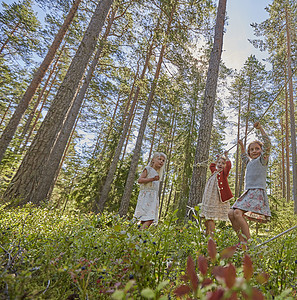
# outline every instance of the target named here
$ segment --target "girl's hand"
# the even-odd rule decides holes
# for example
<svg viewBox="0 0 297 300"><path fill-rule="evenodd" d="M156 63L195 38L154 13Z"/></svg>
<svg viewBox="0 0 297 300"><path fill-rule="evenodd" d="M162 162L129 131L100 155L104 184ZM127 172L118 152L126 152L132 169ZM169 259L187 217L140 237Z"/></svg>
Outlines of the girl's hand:
<svg viewBox="0 0 297 300"><path fill-rule="evenodd" d="M256 122L255 121L254 126L256 129L260 129L261 127L261 126L260 122Z"/></svg>
<svg viewBox="0 0 297 300"><path fill-rule="evenodd" d="M159 180L159 176L157 175L153 177L152 180L153 181L158 181Z"/></svg>

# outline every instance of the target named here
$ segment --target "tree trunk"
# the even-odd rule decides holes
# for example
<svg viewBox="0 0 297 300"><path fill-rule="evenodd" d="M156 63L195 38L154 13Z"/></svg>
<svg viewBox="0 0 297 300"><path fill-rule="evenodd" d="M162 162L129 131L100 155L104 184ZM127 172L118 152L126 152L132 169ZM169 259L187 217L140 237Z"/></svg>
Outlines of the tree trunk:
<svg viewBox="0 0 297 300"><path fill-rule="evenodd" d="M90 58L95 49L98 37L104 24L105 19L114 0L101 0L98 4L87 29L76 53L70 65L66 75L38 132L35 137L18 170L6 192L4 197L7 201L17 199L14 204L21 205L30 201L37 203L35 198L32 197L36 190L40 182L40 178L45 169L43 166L48 160L57 136L62 128L67 115L72 106L77 93L78 88L83 77Z"/></svg>
<svg viewBox="0 0 297 300"><path fill-rule="evenodd" d="M79 5L82 0L76 0L73 4L62 26L59 30L52 44L49 49L47 54L37 71L35 73L31 82L22 98L9 122L4 131L0 139L0 163L14 135L18 125L29 104L41 82L56 53L74 17Z"/></svg>
<svg viewBox="0 0 297 300"><path fill-rule="evenodd" d="M163 189L162 194L160 198L160 203L159 216L161 217L162 210L165 197L165 191L169 178L168 174L170 162L171 160L173 144L175 135L176 125L175 116L176 118L176 111L174 111L171 126L171 130L170 134L171 138L169 146L166 152L167 158L166 164L166 168L165 175L166 175L165 180L163 184ZM162 188L162 184L160 184L160 189ZM172 185L171 188L172 190Z"/></svg>
<svg viewBox="0 0 297 300"><path fill-rule="evenodd" d="M8 105L4 112L0 122L0 127L4 121L5 118L11 106L12 100L11 100Z"/></svg>
<svg viewBox="0 0 297 300"><path fill-rule="evenodd" d="M282 198L285 199L286 195L286 182L285 165L285 149L284 134L284 130L283 117L282 115L280 120L281 132L281 175L282 173L281 180Z"/></svg>
<svg viewBox="0 0 297 300"><path fill-rule="evenodd" d="M291 190L290 171L290 151L289 132L289 105L288 100L287 85L286 83L285 92L285 138L286 158L286 196L287 202L289 202L291 198Z"/></svg>
<svg viewBox="0 0 297 300"><path fill-rule="evenodd" d="M239 195L239 172L240 168L239 146L237 142L236 158L236 165L235 182L235 197L237 198ZM239 101L238 114L237 131L237 141L240 139L240 129L241 111L241 92L240 90L239 97Z"/></svg>
<svg viewBox="0 0 297 300"><path fill-rule="evenodd" d="M128 130L129 130L132 117L134 115L134 111L138 98L140 91L140 86L137 86L133 100L129 112L129 114L125 122L121 136L117 146L106 178L102 189L101 194L95 204L95 212L103 211L105 203L107 199L116 169L122 149L123 145L125 141ZM149 47L140 79L142 81L144 78L147 70L152 53L155 42L155 33L152 37L152 41ZM158 30L160 20L158 19L157 26L155 32Z"/></svg>
<svg viewBox="0 0 297 300"><path fill-rule="evenodd" d="M293 88L292 72L291 65L291 40L290 31L289 18L287 8L286 9L286 21L287 43L287 62L288 66L289 88L289 98L290 108L291 142L292 155L293 185L293 191L294 209L294 213L297 214L297 167L296 144L296 138L295 115L294 113L295 109L294 107Z"/></svg>
<svg viewBox="0 0 297 300"><path fill-rule="evenodd" d="M198 164L208 160L210 146L210 142L213 120L214 107L216 99L216 92L219 69L223 42L223 36L226 7L226 0L219 0L218 6L214 40L213 48L211 53L204 96L204 100L201 117L197 143L191 184L188 205L192 207L201 202L206 181L207 167Z"/></svg>
<svg viewBox="0 0 297 300"><path fill-rule="evenodd" d="M59 55L55 61L52 68L49 73L48 77L45 82L43 87L37 98L36 102L30 114L29 115L28 119L25 124L20 137L21 141L24 138L27 133L29 129L35 114L43 96L48 86L50 80L56 69L64 48L66 44L64 44L61 50ZM58 72L57 70L55 78L56 77ZM54 79L53 82L55 81Z"/></svg>
<svg viewBox="0 0 297 300"><path fill-rule="evenodd" d="M52 150L48 159L47 164L44 168L42 176L39 180L39 183L35 197L38 203L45 199L49 199L51 193L59 173L61 162L63 155L67 150L65 150L66 145L69 144L70 140L69 138L78 119L78 115L80 110L86 93L89 86L100 57L101 57L105 42L110 32L111 27L117 11L115 9L112 13L107 26L99 47L90 66L83 84L79 92L74 101L70 111L67 116L67 118Z"/></svg>
<svg viewBox="0 0 297 300"><path fill-rule="evenodd" d="M144 111L141 122L140 127L137 138L131 163L121 203L119 211L120 216L126 215L128 211L134 180L135 182L135 175L139 160L141 147L148 118L152 102L154 97L155 91L160 73L162 63L165 52L166 44L166 38L170 31L174 13L176 7L177 1L175 1L171 11L165 35L165 41L162 46L159 57L156 70L152 84L150 92Z"/></svg>
<svg viewBox="0 0 297 300"><path fill-rule="evenodd" d="M0 49L0 54L1 54L5 47L11 39L12 38L8 37L4 43L2 45ZM11 31L9 35L10 36L13 36L15 32L18 28L20 24L20 22L18 22Z"/></svg>
<svg viewBox="0 0 297 300"><path fill-rule="evenodd" d="M158 122L161 108L161 105L162 101L160 101L159 104L158 108L157 117L155 123L152 139L152 140L149 153L148 160L147 164L149 164L151 157L153 149L155 137L157 129Z"/></svg>

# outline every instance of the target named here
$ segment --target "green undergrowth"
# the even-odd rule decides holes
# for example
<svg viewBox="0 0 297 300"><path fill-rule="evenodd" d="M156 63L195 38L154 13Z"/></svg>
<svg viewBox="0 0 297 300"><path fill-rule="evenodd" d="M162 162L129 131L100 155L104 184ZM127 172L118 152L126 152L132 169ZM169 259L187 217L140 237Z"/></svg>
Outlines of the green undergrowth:
<svg viewBox="0 0 297 300"><path fill-rule="evenodd" d="M273 221L256 229L253 224L253 239L248 249L235 249L237 238L229 224L218 224L214 240L209 240L200 228L198 220L190 221L186 224L177 224L176 211L170 218L147 230L140 231L135 221L122 219L115 215L107 214L98 215L73 213L63 214L58 210L51 210L44 208L35 208L29 205L22 208L6 210L0 207L0 299L178 299L296 299L297 271L297 233L296 229L262 246L257 246L272 237L297 224L296 217L291 212L289 220L287 211L278 212Z"/></svg>

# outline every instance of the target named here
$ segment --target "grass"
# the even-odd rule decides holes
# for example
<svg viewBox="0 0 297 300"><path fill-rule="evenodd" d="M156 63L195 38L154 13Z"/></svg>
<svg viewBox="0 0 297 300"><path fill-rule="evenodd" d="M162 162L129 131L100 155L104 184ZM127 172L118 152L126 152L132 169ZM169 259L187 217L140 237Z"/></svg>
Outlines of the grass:
<svg viewBox="0 0 297 300"><path fill-rule="evenodd" d="M288 215L289 207L284 211L279 211L270 225L258 228L258 235L253 232L253 240L250 249L233 251L232 246L237 243L237 239L231 227L227 224L218 224L213 243L200 231L196 223L190 221L186 224L178 224L175 212L168 219L144 231L139 230L136 223L111 214L96 215L92 214L66 213L62 215L60 211L28 206L21 208L8 210L0 209L0 220L0 299L170 299L187 297L191 299L206 299L213 294L214 299L236 299L229 297L236 295L240 299L254 299L254 293L260 293L266 299L296 299L297 249L297 230L293 230L289 233L259 248L253 247L297 223L296 216ZM228 282L227 278L234 278L233 283Z"/></svg>

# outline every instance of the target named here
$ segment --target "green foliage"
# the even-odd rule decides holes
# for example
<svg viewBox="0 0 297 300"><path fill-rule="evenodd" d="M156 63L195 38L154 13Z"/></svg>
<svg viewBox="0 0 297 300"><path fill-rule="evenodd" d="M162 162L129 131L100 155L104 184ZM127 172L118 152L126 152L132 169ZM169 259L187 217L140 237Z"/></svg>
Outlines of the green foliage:
<svg viewBox="0 0 297 300"><path fill-rule="evenodd" d="M92 214L61 214L61 210L51 210L44 208L35 208L29 206L13 210L0 209L0 294L10 299L32 298L37 299L63 299L67 298L94 299L121 299L138 299L141 295L146 299L165 299L186 293L194 299L205 299L207 293L222 293L226 296L234 292L246 295L246 299L256 299L250 296L257 291L264 295L265 299L294 299L297 290L295 278L297 273L296 240L297 234L296 230L259 248L254 245L273 236L276 232L260 236L251 242L248 250L237 249L233 246L236 242L235 234L229 226L218 226L215 236L215 241L209 241L199 229L196 223L190 222L183 226L177 225L176 211L166 220L156 227L152 226L149 230L140 231L135 222L109 214L96 215Z"/></svg>

